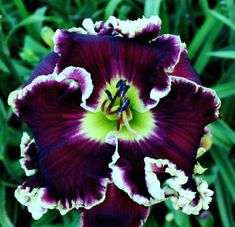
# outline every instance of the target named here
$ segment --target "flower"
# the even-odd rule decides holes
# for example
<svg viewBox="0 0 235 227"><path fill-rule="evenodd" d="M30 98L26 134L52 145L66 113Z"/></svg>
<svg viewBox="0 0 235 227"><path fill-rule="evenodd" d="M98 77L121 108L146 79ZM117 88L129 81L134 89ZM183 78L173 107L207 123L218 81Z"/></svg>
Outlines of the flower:
<svg viewBox="0 0 235 227"><path fill-rule="evenodd" d="M73 209L80 209L83 213L81 219L83 226L141 226L148 216L150 206L171 199L174 207L188 214L198 214L201 209L207 209L213 193L204 180L195 175L196 154L207 125L217 119L220 102L213 90L203 87L198 76L192 67L187 57L186 45L175 35L159 35L161 20L155 16L148 19L144 17L134 21L123 21L111 16L106 22L101 21L95 23L90 19L84 19L83 28L57 29L54 38L54 52L50 54L37 66L29 80L18 90L11 93L8 100L14 111L29 127L34 139L30 139L29 135L23 134L21 145L21 165L30 179L19 186L15 192L15 196L19 202L27 207L33 218L38 219L49 209L58 209L62 215Z"/></svg>

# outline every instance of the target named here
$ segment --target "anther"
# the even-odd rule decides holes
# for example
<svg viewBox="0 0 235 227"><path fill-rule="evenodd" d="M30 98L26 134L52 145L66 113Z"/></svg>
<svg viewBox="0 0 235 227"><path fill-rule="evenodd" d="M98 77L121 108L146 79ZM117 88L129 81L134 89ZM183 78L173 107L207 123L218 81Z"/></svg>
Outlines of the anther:
<svg viewBox="0 0 235 227"><path fill-rule="evenodd" d="M123 98L125 96L127 92L130 87L130 85L126 85L126 83L123 89L122 96Z"/></svg>
<svg viewBox="0 0 235 227"><path fill-rule="evenodd" d="M122 81L124 82L120 85L118 92L119 97L124 97L125 96L127 92L130 87L129 85L126 85L126 81Z"/></svg>
<svg viewBox="0 0 235 227"><path fill-rule="evenodd" d="M117 88L118 88L123 84L123 80L121 79L117 82L116 87Z"/></svg>
<svg viewBox="0 0 235 227"><path fill-rule="evenodd" d="M123 110L122 107L118 107L117 112L117 113L120 117L120 113L121 114Z"/></svg>
<svg viewBox="0 0 235 227"><path fill-rule="evenodd" d="M126 98L121 107L122 111L125 111L127 107L128 107L130 103L130 99L128 98Z"/></svg>
<svg viewBox="0 0 235 227"><path fill-rule="evenodd" d="M110 100L114 99L112 97L112 95L109 90L105 89L105 93L106 93L108 99Z"/></svg>

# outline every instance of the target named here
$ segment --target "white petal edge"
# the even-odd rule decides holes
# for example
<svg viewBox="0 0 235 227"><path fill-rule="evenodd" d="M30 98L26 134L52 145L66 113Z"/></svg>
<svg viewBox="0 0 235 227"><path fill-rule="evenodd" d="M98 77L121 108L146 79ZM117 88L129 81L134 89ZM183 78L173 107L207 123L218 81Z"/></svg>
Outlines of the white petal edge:
<svg viewBox="0 0 235 227"><path fill-rule="evenodd" d="M18 201L23 205L28 207L28 211L32 214L32 217L36 220L37 220L43 216L48 210L49 209L55 209L59 210L60 214L64 215L70 211L70 210L83 208L88 209L90 209L95 206L101 203L105 200L108 184L111 184L112 182L110 179L106 178L101 181L101 185L102 185L104 189L101 193L102 193L102 198L88 205L89 204L84 204L84 201L78 199L76 200L68 201L64 204L61 203L61 201L56 201L52 203L49 203L42 199L44 194L47 193L47 188L44 187L40 188L35 188L25 187L22 185L18 186L18 187L15 192L15 196ZM109 164L109 166L113 165L118 159L119 158L118 149L118 142L116 136L115 138L111 136L107 136L107 138L106 142L112 145L115 145L115 151L113 155L112 156L112 160ZM24 133L23 141L26 142L30 139L28 135ZM24 146L23 143L22 146Z"/></svg>
<svg viewBox="0 0 235 227"><path fill-rule="evenodd" d="M21 157L20 162L21 167L24 171L26 176L30 176L34 175L37 171L37 169L28 169L25 164L25 162L30 161L31 159L29 155L27 154L27 150L28 150L30 145L33 143L35 143L34 139L31 139L29 135L25 132L24 131L21 139L20 148L20 153Z"/></svg>
<svg viewBox="0 0 235 227"><path fill-rule="evenodd" d="M170 76L171 82L174 83L174 81L178 82L182 82L188 84L193 84L195 88L194 93L198 93L197 92L199 88L202 89L203 94L204 93L208 92L209 93L213 96L214 100L215 107L216 111L215 112L215 117L218 118L219 116L219 109L221 105L221 101L217 95L215 91L215 90L202 86L192 81L181 77L175 76Z"/></svg>
<svg viewBox="0 0 235 227"><path fill-rule="evenodd" d="M51 81L62 82L67 83L70 88L75 88L75 89L80 87L80 82L85 82L85 86L83 87L82 94L82 105L86 106L86 99L89 98L93 90L93 86L90 74L84 69L83 68L75 67L70 66L70 67L65 68L60 74L53 73L53 74L46 75L42 75L35 78L31 83L24 87L14 91L10 93L8 99L8 103L12 108L14 112L19 117L19 113L16 106L16 101L24 98L36 85L47 82ZM79 72L81 77L76 78L78 81L69 77L69 73L73 73L75 72L79 74Z"/></svg>
<svg viewBox="0 0 235 227"><path fill-rule="evenodd" d="M146 107L147 109L151 109L155 107L156 107L160 100L162 98L166 96L167 96L171 89L171 81L170 77L167 77L169 81L168 86L163 90L161 90L156 87L152 88L150 92L150 99L154 100L156 102L152 104L148 104Z"/></svg>
<svg viewBox="0 0 235 227"><path fill-rule="evenodd" d="M170 198L172 202L173 206L176 210L180 210L185 213L189 215L198 215L201 210L205 210L209 209L209 205L212 200L213 191L208 188L207 182L200 177L193 175L191 179L195 181L197 191L193 191L185 186L188 182L188 178L183 170L177 169L176 165L170 162L166 159L152 159L146 156L145 160L145 164L146 182L149 193L156 199L155 202L160 202ZM162 188L159 181L157 177L157 173L154 173L151 165L156 165L158 168L163 166L167 166L164 171L169 174L171 177L166 180L164 189ZM197 195L198 200L195 201Z"/></svg>
<svg viewBox="0 0 235 227"><path fill-rule="evenodd" d="M36 220L40 219L48 210L49 209L54 209L56 206L56 201L50 202L50 203L44 200L43 197L47 193L47 189L45 188L33 188L32 190L28 187L23 187L20 185L15 191L15 196L16 198L22 205L27 206L28 210L32 215L32 217Z"/></svg>
<svg viewBox="0 0 235 227"><path fill-rule="evenodd" d="M67 31L71 32L75 32L82 35L98 35L97 31L95 30L99 30L100 26L104 26L105 29L111 29L115 32L113 32L114 36L125 37L130 38L134 38L138 36L149 26L153 26L158 27L160 32L161 24L161 19L157 16L152 16L149 18L143 17L136 20L121 20L117 18L114 16L110 16L107 21L98 21L94 23L91 18L87 18L83 20L82 25L84 27L74 27L67 30ZM61 33L61 31L59 28L55 33L54 37L53 38L55 45L57 41L60 37ZM58 49L56 44L55 46L54 50L57 54L59 50Z"/></svg>
<svg viewBox="0 0 235 227"><path fill-rule="evenodd" d="M175 39L175 46L179 48L179 51L177 56L175 60L173 61L175 62L166 68L164 68L164 70L169 76L174 70L176 65L179 63L181 55L183 51L187 52L187 48L185 43L182 42L180 36L169 34L165 34L158 37L159 38L169 39L169 37L171 37Z"/></svg>
<svg viewBox="0 0 235 227"><path fill-rule="evenodd" d="M149 18L143 17L136 20L121 20L117 18L114 16L110 16L108 20L103 24L107 26L107 27L111 27L116 31L118 32L119 36L124 36L128 38L132 38L136 37L140 34L149 26L154 26L159 27L159 31L160 31L161 23L161 19L157 16L152 16ZM98 25L97 23L96 26Z"/></svg>
<svg viewBox="0 0 235 227"><path fill-rule="evenodd" d="M199 177L194 177L195 183L196 181L197 190L196 192L192 191L189 189L185 189L181 188L179 191L177 188L177 192L175 196L170 198L173 204L173 207L177 210L181 210L185 213L189 215L199 215L200 211L203 210L207 210L209 209L209 205L212 200L212 196L214 192L208 188L208 185L206 181ZM193 201L196 197L197 192L199 197L197 202L198 203L194 204L196 202Z"/></svg>

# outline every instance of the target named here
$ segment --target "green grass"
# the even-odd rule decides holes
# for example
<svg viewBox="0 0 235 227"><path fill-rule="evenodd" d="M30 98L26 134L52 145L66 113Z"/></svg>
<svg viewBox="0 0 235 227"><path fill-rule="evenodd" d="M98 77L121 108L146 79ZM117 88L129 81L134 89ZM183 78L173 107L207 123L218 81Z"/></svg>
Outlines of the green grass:
<svg viewBox="0 0 235 227"><path fill-rule="evenodd" d="M79 213L73 212L61 217L57 211L50 211L41 219L37 221L32 220L26 209L22 208L14 197L14 188L26 179L19 165L19 147L22 131L26 128L12 112L7 103L8 94L26 81L33 69L43 57L53 49L51 37L56 28L68 28L81 25L81 21L86 17L90 17L95 20L102 20L114 15L122 19L135 19L143 15L149 16L154 15L159 15L163 21L162 28L162 33L180 34L182 40L187 44L189 57L200 75L204 84L215 89L222 100L220 120L212 124L210 128L213 135L213 147L204 157L203 166L209 168L204 174L215 194L211 207L210 212L203 216L195 217L190 217L174 210L169 203L152 208L152 212L146 227L159 226L170 227L199 226L203 227L218 226L231 227L235 226L234 216L235 204L235 157L234 153L235 135L235 10L235 0L219 0L215 1L203 0L194 1L190 0L174 0L170 1L156 0L59 0L38 1L30 0L0 0L0 130L0 226L5 227L16 226L23 222L24 226L43 227L61 227L65 226L74 227L78 225Z"/></svg>

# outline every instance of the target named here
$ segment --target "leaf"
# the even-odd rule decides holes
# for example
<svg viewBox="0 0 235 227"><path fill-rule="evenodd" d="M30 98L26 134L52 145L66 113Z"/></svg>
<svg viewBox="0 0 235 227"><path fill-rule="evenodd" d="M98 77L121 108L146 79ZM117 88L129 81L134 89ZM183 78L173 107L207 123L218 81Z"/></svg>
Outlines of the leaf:
<svg viewBox="0 0 235 227"><path fill-rule="evenodd" d="M199 223L201 227L214 227L215 225L215 221L213 216L210 212L209 215L206 217L202 217L199 215L197 219L197 220ZM209 211L205 211L203 212L207 212Z"/></svg>
<svg viewBox="0 0 235 227"><path fill-rule="evenodd" d="M230 227L232 226L231 222L232 223L231 219L232 213L230 209L231 209L231 204L229 207L229 202L230 202L228 194L224 186L222 180L221 182L221 177L218 176L216 181L215 182L215 193L216 197L217 205L221 219L222 222L224 227Z"/></svg>
<svg viewBox="0 0 235 227"><path fill-rule="evenodd" d="M129 12L130 14L131 9L132 8L128 5L122 5L118 11L118 18L121 19L127 19L128 17Z"/></svg>
<svg viewBox="0 0 235 227"><path fill-rule="evenodd" d="M0 96L0 122L2 122L7 119L7 112L4 105L2 98Z"/></svg>
<svg viewBox="0 0 235 227"><path fill-rule="evenodd" d="M223 180L226 185L227 190L230 192L231 199L232 199L235 204L235 170L232 164L229 160L226 154L222 148L219 148L215 146L214 145L210 151L210 153L211 155L219 169L219 171L221 174Z"/></svg>
<svg viewBox="0 0 235 227"><path fill-rule="evenodd" d="M232 81L234 82L230 82L216 85L215 86L211 88L214 89L219 97L220 99L229 97L233 95L235 95L235 81Z"/></svg>
<svg viewBox="0 0 235 227"><path fill-rule="evenodd" d="M209 125L212 132L213 138L213 143L226 150L226 151L230 150L233 144L235 144L235 132L229 127L225 121L221 120L217 120L217 121ZM224 133L221 133L222 132Z"/></svg>
<svg viewBox="0 0 235 227"><path fill-rule="evenodd" d="M46 26L44 26L41 30L40 34L41 36L41 37L46 44L52 49L53 49L54 45L53 38L54 32L50 27Z"/></svg>
<svg viewBox="0 0 235 227"><path fill-rule="evenodd" d="M219 35L222 28L222 24L218 22L216 22L214 26L211 29L210 27L210 32L208 35L207 39L203 41L203 46L202 46L199 54L194 65L194 66L196 70L199 74L203 73L203 72L205 68L209 62L210 58L208 55L208 51L209 52L213 49L214 43L216 39Z"/></svg>
<svg viewBox="0 0 235 227"><path fill-rule="evenodd" d="M176 223L178 227L187 226L187 227L191 227L191 225L190 221L189 216L183 213L182 211L176 210L173 208L172 203L170 200L166 200L165 203L173 215L174 219L175 224Z"/></svg>
<svg viewBox="0 0 235 227"><path fill-rule="evenodd" d="M197 31L197 32L194 36L194 37L191 42L188 49L189 57L190 59L194 58L196 54L201 47L205 42L209 34L211 34L212 30L216 27L214 26L218 26L218 21L212 15L208 15L206 18L206 19L202 25Z"/></svg>
<svg viewBox="0 0 235 227"><path fill-rule="evenodd" d="M7 73L9 73L9 70L2 60L0 58L0 71Z"/></svg>
<svg viewBox="0 0 235 227"><path fill-rule="evenodd" d="M145 0L144 7L144 16L146 17L150 17L154 15L159 15L160 7L162 0Z"/></svg>
<svg viewBox="0 0 235 227"><path fill-rule="evenodd" d="M235 59L235 51L233 50L223 50L219 51L210 52L206 55L213 57L223 58L230 59Z"/></svg>
<svg viewBox="0 0 235 227"><path fill-rule="evenodd" d="M42 22L44 21L38 21L40 22L36 23L33 25L35 29L36 35L37 33L38 38L40 37L39 35L42 28ZM44 16L46 12L47 8L48 7L44 6L40 8L39 8L35 11L35 15L42 16Z"/></svg>
<svg viewBox="0 0 235 227"><path fill-rule="evenodd" d="M21 63L23 62L15 59L12 59L12 61L14 65L14 66L18 72L18 75L17 76L20 82L23 83L26 81L31 74L32 72L32 70L27 67Z"/></svg>
<svg viewBox="0 0 235 227"><path fill-rule="evenodd" d="M206 168L202 167L200 163L198 162L197 162L194 168L194 174L199 174L200 175L204 173L208 168Z"/></svg>
<svg viewBox="0 0 235 227"><path fill-rule="evenodd" d="M235 24L230 19L219 13L214 10L209 10L209 13L212 15L220 21L231 28L231 29L235 31Z"/></svg>
<svg viewBox="0 0 235 227"><path fill-rule="evenodd" d="M104 14L106 20L107 18L108 20L109 16L113 15L117 7L122 1L123 0L110 0L105 9Z"/></svg>
<svg viewBox="0 0 235 227"><path fill-rule="evenodd" d="M29 16L23 20L15 27L10 31L6 39L6 43L8 43L13 34L20 28L24 26L25 26L36 23L44 21L52 22L56 22L58 23L62 21L58 18L50 16L42 16L34 14Z"/></svg>
<svg viewBox="0 0 235 227"><path fill-rule="evenodd" d="M23 49L20 53L20 57L25 61L33 65L34 65L41 61L39 60L42 59L47 53L48 55L49 50L47 49L42 45L29 36L26 36L24 40L24 45Z"/></svg>
<svg viewBox="0 0 235 227"><path fill-rule="evenodd" d="M158 224L156 219L153 214L150 213L150 215L147 220L147 221L144 225L143 227L154 227L152 226L156 227L159 227L159 224Z"/></svg>
<svg viewBox="0 0 235 227"><path fill-rule="evenodd" d="M27 10L23 1L21 0L14 0L14 2L17 7L18 11L22 18L26 18L29 14Z"/></svg>
<svg viewBox="0 0 235 227"><path fill-rule="evenodd" d="M50 226L51 223L58 218L59 214L59 212L55 210L50 210L44 215L43 216L43 217L36 221L33 221L32 223L32 227L41 227ZM60 226L62 226L61 224Z"/></svg>
<svg viewBox="0 0 235 227"><path fill-rule="evenodd" d="M9 218L7 214L6 207L6 197L5 188L0 180L0 222L1 226L6 227L13 227L13 225Z"/></svg>

